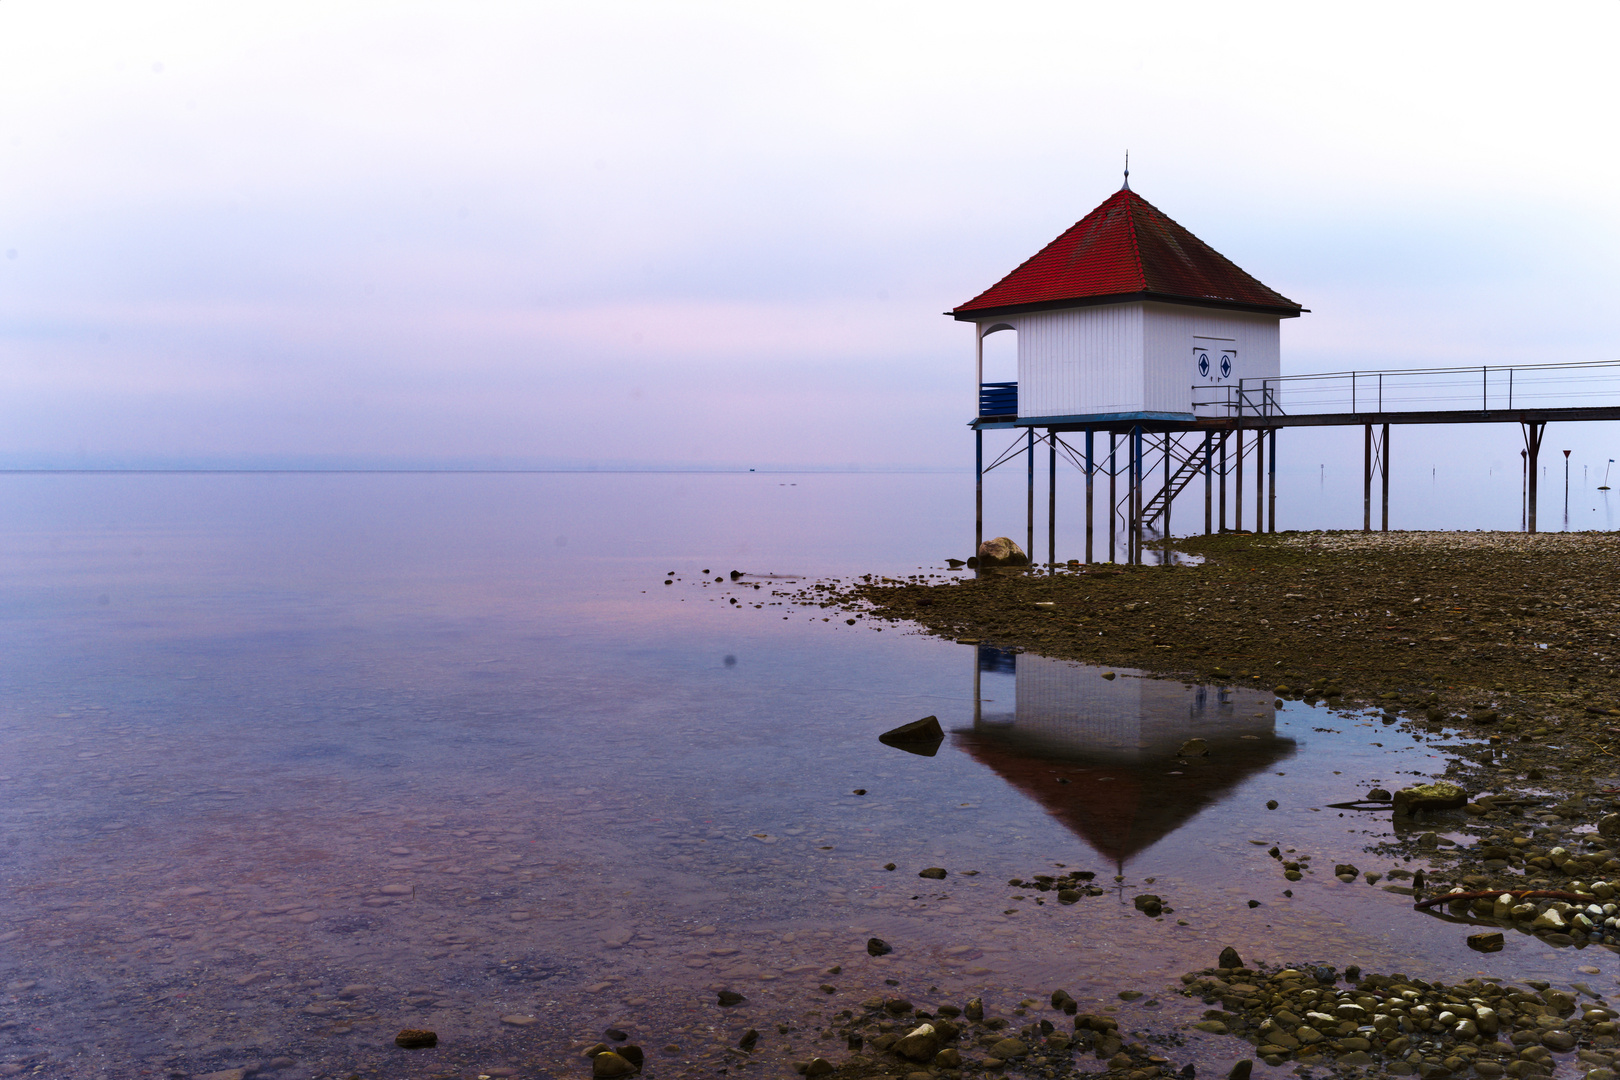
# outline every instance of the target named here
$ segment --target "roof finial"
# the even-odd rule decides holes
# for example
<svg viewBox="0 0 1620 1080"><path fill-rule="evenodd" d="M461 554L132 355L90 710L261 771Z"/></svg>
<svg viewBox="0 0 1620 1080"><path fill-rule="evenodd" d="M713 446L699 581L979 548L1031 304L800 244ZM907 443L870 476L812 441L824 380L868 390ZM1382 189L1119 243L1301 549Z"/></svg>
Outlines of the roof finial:
<svg viewBox="0 0 1620 1080"><path fill-rule="evenodd" d="M1125 156L1124 181L1121 190L1127 191L1131 190L1129 183L1129 153L1127 148Z"/></svg>

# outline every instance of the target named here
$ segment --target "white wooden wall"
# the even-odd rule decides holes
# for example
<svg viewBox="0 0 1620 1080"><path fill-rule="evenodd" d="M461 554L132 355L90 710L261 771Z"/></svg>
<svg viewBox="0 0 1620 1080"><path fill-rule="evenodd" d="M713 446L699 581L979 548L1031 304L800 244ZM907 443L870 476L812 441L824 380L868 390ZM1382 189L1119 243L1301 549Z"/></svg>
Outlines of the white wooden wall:
<svg viewBox="0 0 1620 1080"><path fill-rule="evenodd" d="M1193 364L1194 337L1234 340L1238 361L1230 378L1219 381L1235 386L1239 378L1250 379L1280 376L1280 319L1276 316L1242 312L1230 312L1182 305L1149 303L1144 305L1144 365L1146 410L1158 412L1191 412L1191 386L1203 382Z"/></svg>
<svg viewBox="0 0 1620 1080"><path fill-rule="evenodd" d="M1191 387L1200 380L1193 361L1194 337L1232 339L1237 351L1237 365L1227 382L1280 375L1279 318L1272 316L1170 304L1138 302L1029 313L985 321L984 326L1007 324L1017 329L1019 413L1022 417L1072 416L1145 412L1183 414L1193 413Z"/></svg>
<svg viewBox="0 0 1620 1080"><path fill-rule="evenodd" d="M1143 352L1142 304L1114 304L1091 307L1031 313L1004 320L1017 325L1019 362L1019 415L1024 416L1063 416L1081 413L1141 412L1143 406L1142 360Z"/></svg>

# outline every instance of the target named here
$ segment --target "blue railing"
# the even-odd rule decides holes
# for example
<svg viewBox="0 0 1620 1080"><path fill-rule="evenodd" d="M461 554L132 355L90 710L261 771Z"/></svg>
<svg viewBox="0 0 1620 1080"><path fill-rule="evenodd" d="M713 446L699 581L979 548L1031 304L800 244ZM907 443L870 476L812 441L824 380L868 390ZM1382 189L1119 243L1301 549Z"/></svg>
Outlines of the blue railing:
<svg viewBox="0 0 1620 1080"><path fill-rule="evenodd" d="M997 416L1016 416L1018 411L1017 382L980 383L979 417Z"/></svg>

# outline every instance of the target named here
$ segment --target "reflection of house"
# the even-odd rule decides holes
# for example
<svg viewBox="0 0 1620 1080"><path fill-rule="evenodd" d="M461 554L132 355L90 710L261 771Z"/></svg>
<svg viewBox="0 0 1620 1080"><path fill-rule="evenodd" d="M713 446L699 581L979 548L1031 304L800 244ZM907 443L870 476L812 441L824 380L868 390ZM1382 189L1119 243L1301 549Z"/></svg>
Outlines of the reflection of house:
<svg viewBox="0 0 1620 1080"><path fill-rule="evenodd" d="M974 726L954 733L957 744L1046 808L1102 856L1120 866L1210 806L1232 795L1245 780L1293 754L1294 741L1275 736L1272 696L1250 689L1195 686L1123 673L1113 680L1102 679L1102 669L1025 654L1014 656L981 647ZM1193 737L1206 741L1210 755L1179 759L1178 750Z"/></svg>

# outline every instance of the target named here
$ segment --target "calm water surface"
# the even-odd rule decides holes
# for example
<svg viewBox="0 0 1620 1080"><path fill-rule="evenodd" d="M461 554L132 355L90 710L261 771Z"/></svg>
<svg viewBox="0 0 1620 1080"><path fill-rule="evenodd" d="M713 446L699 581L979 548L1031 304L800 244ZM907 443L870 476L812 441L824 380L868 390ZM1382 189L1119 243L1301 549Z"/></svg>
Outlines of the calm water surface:
<svg viewBox="0 0 1620 1080"><path fill-rule="evenodd" d="M980 994L998 1011L1064 986L1086 1006L1116 1008L1127 1030L1169 1030L1203 1007L1167 991L1230 943L1252 961L1348 963L1450 980L1480 971L1567 981L1613 959L1516 938L1493 959L1468 952L1461 928L1411 913L1409 899L1331 877L1333 862L1396 869L1363 849L1389 836L1387 818L1327 806L1442 769L1444 748L1377 723L1239 690L1183 685L958 645L786 603L778 594L818 575L938 573L957 549L968 489L957 476L777 476L764 475L72 476L0 478L0 623L5 659L0 695L0 1075L191 1076L240 1067L279 1077L585 1076L580 1050L616 1024L649 1050L647 1076L716 1075L744 1027L767 1032L751 1071L771 1074L830 1045L816 1038L825 1016L883 992L930 1004ZM1064 907L1006 884L1060 867L1090 869L1107 894ZM931 758L879 745L878 732L931 713L949 733ZM1286 895L1272 843L1311 857L1318 870ZM1199 1035L1176 1058L1222 1066L1236 1045ZM441 1048L412 1054L391 1045L400 1027L435 1028ZM1142 891L1162 895L1175 914L1149 920L1131 905ZM1190 737L1210 742L1209 758L1176 758ZM714 1005L721 987L747 996L734 1010ZM866 954L874 934L895 945L889 957Z"/></svg>

